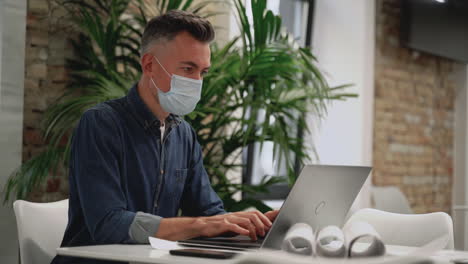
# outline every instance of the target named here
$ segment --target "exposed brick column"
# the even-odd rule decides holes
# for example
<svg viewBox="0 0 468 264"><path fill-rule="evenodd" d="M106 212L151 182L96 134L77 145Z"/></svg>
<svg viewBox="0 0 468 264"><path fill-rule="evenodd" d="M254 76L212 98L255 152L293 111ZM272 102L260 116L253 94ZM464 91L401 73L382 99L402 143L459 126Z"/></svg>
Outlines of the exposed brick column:
<svg viewBox="0 0 468 264"><path fill-rule="evenodd" d="M40 127L44 112L50 104L54 102L63 92L68 80L67 71L65 67L65 59L72 56L72 49L69 43L67 33L58 26L57 19L64 14L50 0L28 0L26 37L25 70L24 109L23 154L23 163L38 154L45 149L45 145L41 135ZM27 199L37 201L53 201L62 199L68 196L68 184L62 176L60 179L51 179L43 186L32 193Z"/></svg>
<svg viewBox="0 0 468 264"><path fill-rule="evenodd" d="M453 72L456 62L429 54L418 52L402 47L399 36L400 32L400 0L379 0L376 13L375 93L374 148L373 162L374 166L373 180L375 185L381 186L388 185L396 185L405 193L414 211L419 213L437 211L444 211L450 214L452 194L454 113L454 84L449 77Z"/></svg>

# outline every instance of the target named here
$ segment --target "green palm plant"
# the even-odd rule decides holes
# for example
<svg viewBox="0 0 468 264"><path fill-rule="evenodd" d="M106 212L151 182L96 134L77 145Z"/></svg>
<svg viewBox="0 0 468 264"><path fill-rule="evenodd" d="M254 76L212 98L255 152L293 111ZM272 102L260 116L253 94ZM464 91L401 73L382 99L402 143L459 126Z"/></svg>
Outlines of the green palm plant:
<svg viewBox="0 0 468 264"><path fill-rule="evenodd" d="M209 74L205 77L201 100L194 112L184 117L197 131L199 141L204 149L204 163L215 189L223 200L227 210L234 211L254 206L263 211L270 209L259 201L253 199L235 200L232 195L240 191L249 193L266 192L268 186L282 180L278 177L266 178L257 186L232 183L226 175L230 170L246 166L236 158L247 145L259 142L271 141L275 143L275 152L286 162L290 183L295 178L291 153L302 163L309 159L302 139L288 133L287 124L292 124L300 129L308 130L304 114L311 105L319 113L325 113L328 100L343 99L352 95L339 92L343 87L330 88L316 66L316 60L308 48L300 48L286 34L281 32L281 19L266 8L266 0L251 0L253 22L249 21L246 9L241 0L234 2L242 34L222 47L212 46L212 66ZM71 134L83 112L97 103L124 96L140 76L139 53L138 49L141 32L149 16L175 9L182 9L209 16L216 14L205 12L205 8L216 1L205 1L195 4L190 0L157 0L150 6L147 1L113 0L99 0L87 1L63 0L62 4L73 14L72 23L78 27L80 33L73 43L76 57L67 63L71 73L71 81L64 95L47 110L43 122L43 135L47 142L47 149L18 168L10 177L5 187L5 203L15 194L18 199L23 198L50 175L55 176L57 170L68 166ZM263 113L266 121L260 124L256 121Z"/></svg>
<svg viewBox="0 0 468 264"><path fill-rule="evenodd" d="M255 186L231 183L226 176L227 172L234 167L244 167L243 162L233 162L231 156L239 155L244 147L255 143L274 142L275 148L273 152L279 156L278 166L283 159L287 166L289 183L293 183L295 177L294 162L293 158L297 158L301 164L310 159L308 155L302 138L298 138L288 127L292 123L293 127L308 131L304 114L311 105L318 114L325 112L328 100L341 99L355 95L336 92L346 86L330 88L315 64L316 60L308 48L301 48L285 34L281 32L281 19L266 8L266 0L251 0L252 20L251 22L242 1L236 0L235 5L242 34L221 48L213 47L212 68L209 75L205 78L202 99L195 112L185 117L198 133L199 142L205 147L205 167L213 179L214 187L221 195L226 206L234 211L243 209L253 205L262 211L270 209L259 201L252 199L237 201L233 199L234 194L239 191L246 193L266 192L268 186L282 180L278 177L264 178L260 185ZM265 121L260 124L257 121L261 115Z"/></svg>

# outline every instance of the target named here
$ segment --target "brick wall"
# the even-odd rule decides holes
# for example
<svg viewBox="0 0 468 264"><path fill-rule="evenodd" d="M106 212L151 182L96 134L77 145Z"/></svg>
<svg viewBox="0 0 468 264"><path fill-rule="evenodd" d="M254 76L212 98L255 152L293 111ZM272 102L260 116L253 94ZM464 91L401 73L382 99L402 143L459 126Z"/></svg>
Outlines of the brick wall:
<svg viewBox="0 0 468 264"><path fill-rule="evenodd" d="M413 210L419 213L437 211L450 212L452 194L454 114L454 84L449 77L454 70L455 62L450 60L427 54L413 51L402 46L399 39L400 25L400 0L378 0L376 15L375 98L374 133L374 148L373 159L374 169L373 178L374 184L379 186L392 185L398 186L407 197Z"/></svg>
<svg viewBox="0 0 468 264"><path fill-rule="evenodd" d="M72 50L68 40L66 31L60 21L64 13L54 6L53 1L45 0L28 0L26 39L25 66L24 107L23 154L23 162L43 151L45 146L41 135L40 127L44 112L48 106L56 100L63 92L68 78L64 60L72 55ZM61 183L61 179L50 179L43 186L32 193L27 199L37 201L53 201L62 199L67 197L67 193L68 183Z"/></svg>

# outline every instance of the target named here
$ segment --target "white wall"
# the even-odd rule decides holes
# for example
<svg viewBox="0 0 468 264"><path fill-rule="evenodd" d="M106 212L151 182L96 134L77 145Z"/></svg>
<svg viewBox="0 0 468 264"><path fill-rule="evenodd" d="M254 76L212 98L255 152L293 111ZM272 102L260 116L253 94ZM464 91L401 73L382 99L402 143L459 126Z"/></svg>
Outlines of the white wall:
<svg viewBox="0 0 468 264"><path fill-rule="evenodd" d="M0 0L0 189L2 190L8 176L17 166L21 164L22 148L23 100L24 74L25 36L26 24L26 0ZM18 245L16 233L16 224L13 212L11 206L4 206L0 202L0 232L1 236L0 245L0 263L18 263L17 257L18 253L17 249ZM3 202L3 191L0 198Z"/></svg>
<svg viewBox="0 0 468 264"><path fill-rule="evenodd" d="M1 12L4 8L4 0L0 0L0 102L1 104L1 91L2 73L1 75L2 69L2 65L1 61L2 55L2 43L1 38L3 30L2 15L3 12Z"/></svg>
<svg viewBox="0 0 468 264"><path fill-rule="evenodd" d="M456 85L455 110L455 126L454 149L454 170L453 193L453 214L455 242L455 248L461 250L468 250L468 229L467 225L468 215L468 178L468 166L467 168L468 160L468 142L466 139L468 128L467 115L468 117L468 96L467 92L468 88L468 66L466 65L457 69L454 78Z"/></svg>
<svg viewBox="0 0 468 264"><path fill-rule="evenodd" d="M328 114L324 121L317 127L318 122L316 116L311 114L307 121L315 126L308 140L314 141L320 164L353 165L372 165L373 114L374 80L375 18L375 0L361 0L348 1L336 0L317 0L315 8L313 39L313 53L317 56L320 66L327 74L330 85L335 86L350 83L354 85L345 91L355 93L360 97L341 101L335 101L328 109ZM368 182L360 197L359 207L369 205Z"/></svg>

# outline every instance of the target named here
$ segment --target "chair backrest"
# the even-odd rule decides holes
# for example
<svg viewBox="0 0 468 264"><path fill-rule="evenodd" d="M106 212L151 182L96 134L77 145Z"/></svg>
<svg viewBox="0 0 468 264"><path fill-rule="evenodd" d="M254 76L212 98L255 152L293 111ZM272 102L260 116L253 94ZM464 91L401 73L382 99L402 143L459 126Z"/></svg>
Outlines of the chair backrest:
<svg viewBox="0 0 468 264"><path fill-rule="evenodd" d="M372 207L376 209L381 210L388 212L404 214L414 214L410 206L408 201L405 196L398 187L392 186L371 186L371 199Z"/></svg>
<svg viewBox="0 0 468 264"><path fill-rule="evenodd" d="M454 249L453 221L451 217L447 214L443 212L430 213L426 214L400 214L387 212L375 209L366 208L358 211L349 218L348 222L359 221L363 221L371 224L380 235L385 244L420 247L436 239L445 235L449 236L445 249Z"/></svg>
<svg viewBox="0 0 468 264"><path fill-rule="evenodd" d="M68 220L68 199L50 203L34 203L21 200L15 201L13 205L17 223L18 233L18 238L20 250L20 258L22 264L42 263L50 263L53 258L56 254L56 249L60 246Z"/></svg>

